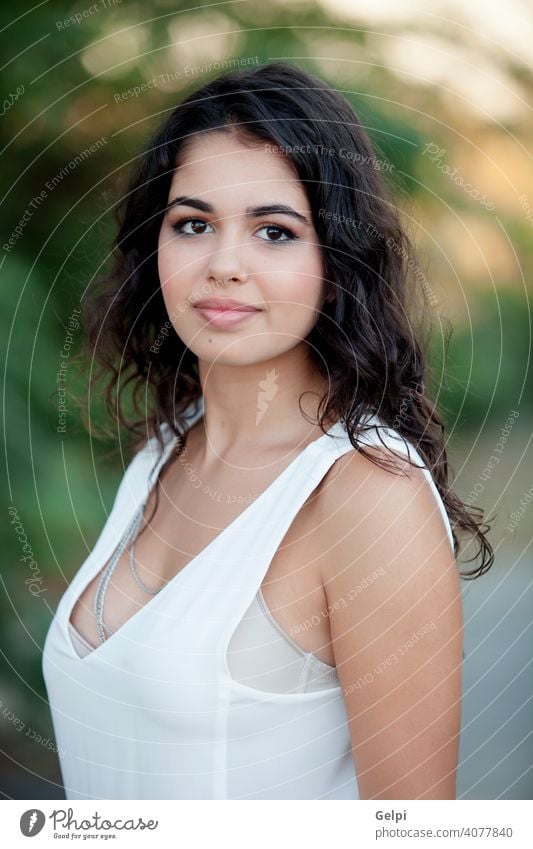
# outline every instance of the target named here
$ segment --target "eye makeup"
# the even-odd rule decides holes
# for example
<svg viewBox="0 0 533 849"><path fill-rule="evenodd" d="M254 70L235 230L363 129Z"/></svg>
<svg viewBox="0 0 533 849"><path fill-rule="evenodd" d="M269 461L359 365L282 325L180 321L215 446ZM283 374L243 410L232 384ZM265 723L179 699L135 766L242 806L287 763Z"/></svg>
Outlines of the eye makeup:
<svg viewBox="0 0 533 849"><path fill-rule="evenodd" d="M259 226L258 230L265 230L276 231L286 237L282 239L262 239L262 241L273 244L284 244L300 238L289 228L270 222ZM172 229L180 236L190 237L208 235L204 232L201 233L187 232L183 229L186 225L193 224L198 224L206 226L213 226L202 218L186 217L177 220L171 224Z"/></svg>

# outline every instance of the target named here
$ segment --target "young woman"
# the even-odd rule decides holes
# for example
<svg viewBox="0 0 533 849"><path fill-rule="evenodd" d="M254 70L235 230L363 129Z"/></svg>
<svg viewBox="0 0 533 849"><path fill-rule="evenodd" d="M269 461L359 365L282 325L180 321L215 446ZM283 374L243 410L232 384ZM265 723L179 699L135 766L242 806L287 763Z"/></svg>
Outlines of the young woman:
<svg viewBox="0 0 533 849"><path fill-rule="evenodd" d="M492 565L492 550L479 525L449 488L443 426L428 391L426 365L408 308L414 289L408 280L411 252L368 139L349 102L322 81L290 65L277 63L224 75L188 97L159 128L140 158L123 201L114 268L85 310L88 348L108 376L108 407L142 444L128 467L102 535L61 600L44 645L44 670L68 798L261 799L454 798L460 726L462 621L457 530L477 535L483 560L473 577Z"/></svg>

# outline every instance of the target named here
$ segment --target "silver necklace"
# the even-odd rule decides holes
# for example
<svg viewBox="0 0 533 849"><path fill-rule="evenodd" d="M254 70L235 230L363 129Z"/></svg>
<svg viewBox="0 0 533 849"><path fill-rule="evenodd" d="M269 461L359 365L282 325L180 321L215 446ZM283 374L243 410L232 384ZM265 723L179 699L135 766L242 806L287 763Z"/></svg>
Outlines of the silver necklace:
<svg viewBox="0 0 533 849"><path fill-rule="evenodd" d="M97 588L94 601L94 611L98 636L102 643L106 641L106 630L111 636L116 632L103 622L103 613L105 596L110 580L119 560L131 541L129 561L130 570L138 586L147 594L154 596L164 587L161 587L154 591L150 590L143 582L138 574L135 564L134 548L135 542L143 516L145 504L142 504L136 513L131 523L127 528L119 542L107 566L101 576Z"/></svg>
<svg viewBox="0 0 533 849"><path fill-rule="evenodd" d="M150 590L144 583L137 572L134 550L137 535L137 531L136 532L131 543L129 560L130 570L136 582L142 591L149 595L154 596L160 592L164 585L158 588L154 591ZM139 521L137 525L137 530L143 515L142 509L139 514Z"/></svg>

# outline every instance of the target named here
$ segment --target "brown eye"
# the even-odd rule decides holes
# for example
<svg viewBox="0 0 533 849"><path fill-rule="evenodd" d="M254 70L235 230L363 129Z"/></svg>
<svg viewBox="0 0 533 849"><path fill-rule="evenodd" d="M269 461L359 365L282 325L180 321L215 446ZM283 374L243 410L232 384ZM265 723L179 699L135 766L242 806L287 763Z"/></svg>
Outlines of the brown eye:
<svg viewBox="0 0 533 849"><path fill-rule="evenodd" d="M269 237L264 241L279 242L288 242L298 238L291 230L277 225L264 225L259 229L267 231Z"/></svg>
<svg viewBox="0 0 533 849"><path fill-rule="evenodd" d="M186 219L183 219L173 224L172 227L176 232L185 235L202 235L206 232L203 228L210 226L209 224L201 219L190 218ZM189 225L191 229L187 230L184 228Z"/></svg>
<svg viewBox="0 0 533 849"><path fill-rule="evenodd" d="M196 233L203 232L202 228L206 226L205 222L204 222L197 220L196 221L192 221L191 224L192 231Z"/></svg>

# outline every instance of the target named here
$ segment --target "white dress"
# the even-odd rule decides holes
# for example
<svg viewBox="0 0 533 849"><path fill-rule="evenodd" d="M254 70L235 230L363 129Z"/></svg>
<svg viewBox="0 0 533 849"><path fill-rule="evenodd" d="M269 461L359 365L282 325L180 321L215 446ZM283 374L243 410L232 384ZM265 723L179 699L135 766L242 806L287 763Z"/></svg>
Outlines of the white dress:
<svg viewBox="0 0 533 849"><path fill-rule="evenodd" d="M43 652L43 673L49 699L67 799L359 799L343 694L335 669L297 647L270 616L259 589L274 555L298 512L337 458L353 449L342 421L332 428L305 448L259 497L102 645L82 648L69 621L77 598L108 561L152 487L159 470L175 444L169 436L161 458L155 438L148 441L126 469L111 512L96 545L62 597L47 634ZM381 445L376 426L386 444L424 466L419 453L373 415L359 441ZM442 500L427 468L423 466L453 547L451 527ZM192 421L202 415L202 403Z"/></svg>
<svg viewBox="0 0 533 849"><path fill-rule="evenodd" d="M260 588L233 635L227 651L229 668L234 679L269 692L301 692L339 685L339 680L336 668L322 661L312 653L304 651L281 627L273 618ZM69 621L69 631L79 657L83 657L96 648Z"/></svg>

